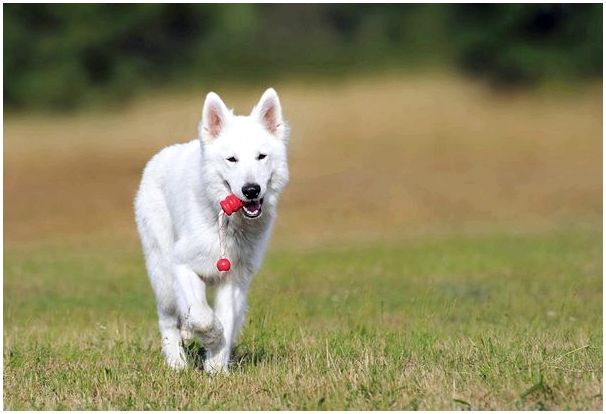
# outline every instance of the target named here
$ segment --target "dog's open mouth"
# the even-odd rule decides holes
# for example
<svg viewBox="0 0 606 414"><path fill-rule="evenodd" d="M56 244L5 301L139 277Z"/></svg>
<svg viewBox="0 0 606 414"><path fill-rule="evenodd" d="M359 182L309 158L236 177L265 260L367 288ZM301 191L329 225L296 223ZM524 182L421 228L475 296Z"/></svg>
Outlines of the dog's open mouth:
<svg viewBox="0 0 606 414"><path fill-rule="evenodd" d="M261 216L262 212L262 207L263 199L258 199L260 200L256 200L244 202L242 209L244 215L248 218L257 218Z"/></svg>

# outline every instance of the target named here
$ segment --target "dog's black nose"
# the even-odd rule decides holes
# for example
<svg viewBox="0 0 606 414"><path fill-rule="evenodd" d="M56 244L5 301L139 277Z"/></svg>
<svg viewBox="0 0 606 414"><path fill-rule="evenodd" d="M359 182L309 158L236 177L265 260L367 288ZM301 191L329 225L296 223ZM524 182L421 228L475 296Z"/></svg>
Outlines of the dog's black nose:
<svg viewBox="0 0 606 414"><path fill-rule="evenodd" d="M242 192L248 199L252 199L257 198L260 193L261 187L260 189L260 185L256 184L245 184L242 188Z"/></svg>

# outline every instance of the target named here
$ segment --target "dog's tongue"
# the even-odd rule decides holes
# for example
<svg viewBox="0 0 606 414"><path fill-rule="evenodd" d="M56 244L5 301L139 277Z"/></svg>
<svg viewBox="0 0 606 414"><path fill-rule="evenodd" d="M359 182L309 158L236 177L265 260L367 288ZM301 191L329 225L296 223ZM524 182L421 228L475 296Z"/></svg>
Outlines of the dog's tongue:
<svg viewBox="0 0 606 414"><path fill-rule="evenodd" d="M246 208L249 212L255 212L259 210L261 206L261 205L260 201L256 200L256 201L245 202L244 204Z"/></svg>

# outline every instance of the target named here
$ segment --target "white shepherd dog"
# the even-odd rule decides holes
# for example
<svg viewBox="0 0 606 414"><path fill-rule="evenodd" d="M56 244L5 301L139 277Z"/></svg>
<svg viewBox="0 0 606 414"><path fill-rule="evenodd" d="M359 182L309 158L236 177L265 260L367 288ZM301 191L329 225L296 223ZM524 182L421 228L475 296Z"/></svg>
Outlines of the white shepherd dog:
<svg viewBox="0 0 606 414"><path fill-rule="evenodd" d="M225 105L218 95L212 92L206 96L198 129L198 139L165 148L151 159L145 168L135 202L136 221L145 257L146 266L156 298L163 353L168 364L176 370L187 366L182 342L197 337L206 349L204 368L206 372L223 372L227 370L232 347L243 324L247 305L247 293L254 273L259 269L275 218L278 199L288 180L287 150L288 128L283 120L280 102L275 90L269 88L248 116L236 116ZM243 204L243 208L229 217L224 216L222 244L220 244L220 200L233 193ZM223 254L231 260L231 270L223 272L217 270L217 261ZM216 286L214 311L206 300L206 288L210 285Z"/></svg>

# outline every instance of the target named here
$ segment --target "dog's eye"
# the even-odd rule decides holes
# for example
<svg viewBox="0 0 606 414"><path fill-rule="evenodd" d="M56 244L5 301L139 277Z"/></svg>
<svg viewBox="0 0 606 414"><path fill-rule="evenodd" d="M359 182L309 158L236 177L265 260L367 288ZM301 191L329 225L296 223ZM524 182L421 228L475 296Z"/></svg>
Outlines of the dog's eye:
<svg viewBox="0 0 606 414"><path fill-rule="evenodd" d="M228 161L232 163L234 163L238 161L234 156L232 156L228 158L225 159Z"/></svg>
<svg viewBox="0 0 606 414"><path fill-rule="evenodd" d="M267 157L267 155L266 154L262 154L262 153L258 155L257 159L260 160L261 160Z"/></svg>

